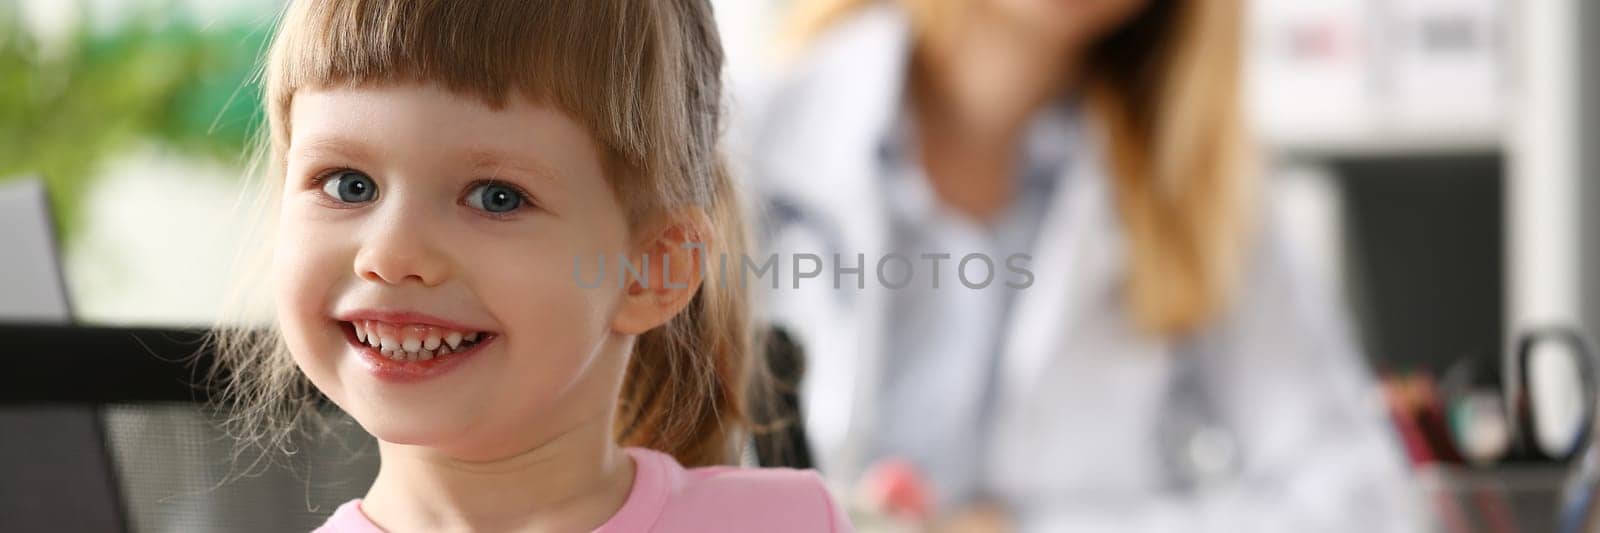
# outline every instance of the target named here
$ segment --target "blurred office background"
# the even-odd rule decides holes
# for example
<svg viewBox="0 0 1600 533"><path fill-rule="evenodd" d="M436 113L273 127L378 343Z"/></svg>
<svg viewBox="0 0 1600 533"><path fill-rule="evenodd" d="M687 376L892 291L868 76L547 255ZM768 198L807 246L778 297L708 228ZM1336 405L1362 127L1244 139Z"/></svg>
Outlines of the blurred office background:
<svg viewBox="0 0 1600 533"><path fill-rule="evenodd" d="M1260 139L1280 171L1273 199L1289 208L1298 251L1342 291L1370 364L1385 376L1442 380L1454 370L1473 386L1502 387L1502 361L1524 330L1581 324L1592 339L1600 330L1600 145L1600 113L1588 95L1600 89L1593 27L1600 27L1600 6L1585 0L1250 0L1247 101ZM209 324L222 304L236 238L243 226L236 213L248 139L261 119L252 75L279 2L272 0L0 0L0 183L32 176L48 186L73 321L85 324L191 327ZM716 2L730 60L729 77L735 95L760 86L778 72L774 39L788 0L720 0ZM1534 465L1534 485L1554 491L1566 474Z"/></svg>

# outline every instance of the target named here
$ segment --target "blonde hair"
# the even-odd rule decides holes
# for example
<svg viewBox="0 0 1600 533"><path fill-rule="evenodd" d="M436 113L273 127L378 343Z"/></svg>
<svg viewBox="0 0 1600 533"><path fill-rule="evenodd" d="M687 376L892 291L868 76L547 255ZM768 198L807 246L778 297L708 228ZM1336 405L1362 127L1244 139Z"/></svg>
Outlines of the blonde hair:
<svg viewBox="0 0 1600 533"><path fill-rule="evenodd" d="M1129 266L1125 297L1134 322L1147 332L1178 336L1206 323L1224 308L1242 258L1253 184L1240 93L1242 7L1240 0L1150 0L1141 13L1101 39L1088 51L1084 91L1086 104L1102 125L1119 215L1128 242ZM791 36L803 40L813 37L837 20L875 0L815 0L798 6ZM909 12L918 36L948 30L959 17L960 0L899 0Z"/></svg>
<svg viewBox="0 0 1600 533"><path fill-rule="evenodd" d="M717 144L722 124L721 47L707 0L589 0L568 2L404 0L294 1L284 12L263 71L268 124L259 148L260 198L274 203L282 180L290 131L289 112L296 91L331 86L431 82L498 108L509 98L520 97L560 108L586 127L603 150L607 176L635 231L647 217L680 216L684 207L699 207L710 221L705 256L742 256L747 244L739 200ZM686 466L729 463L748 427L746 387L754 372L749 294L740 284L704 283L683 312L664 325L640 336L628 364L616 421L618 444L668 451ZM212 336L218 359L212 375L233 415L229 426L242 440L286 448L296 430L321 423L320 395L296 367L275 327L262 331L225 320Z"/></svg>

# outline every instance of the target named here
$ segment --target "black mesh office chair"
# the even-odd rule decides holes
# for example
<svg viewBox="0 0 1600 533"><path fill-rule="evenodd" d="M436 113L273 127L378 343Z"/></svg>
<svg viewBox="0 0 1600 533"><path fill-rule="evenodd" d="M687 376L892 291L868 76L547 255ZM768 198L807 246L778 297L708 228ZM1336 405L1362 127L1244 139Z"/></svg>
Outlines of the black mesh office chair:
<svg viewBox="0 0 1600 533"><path fill-rule="evenodd" d="M244 450L219 429L208 391L195 385L198 373L182 361L195 353L202 331L186 330L0 324L0 338L12 362L0 378L0 463L8 474L0 484L0 531L230 531L308 531L322 521L340 502L362 495L377 471L376 451L371 439L347 418L336 416L327 436L301 440L295 454L280 454L275 462L258 462L259 453ZM70 426L51 421L56 415L69 416ZM209 365L209 355L203 354L195 363Z"/></svg>

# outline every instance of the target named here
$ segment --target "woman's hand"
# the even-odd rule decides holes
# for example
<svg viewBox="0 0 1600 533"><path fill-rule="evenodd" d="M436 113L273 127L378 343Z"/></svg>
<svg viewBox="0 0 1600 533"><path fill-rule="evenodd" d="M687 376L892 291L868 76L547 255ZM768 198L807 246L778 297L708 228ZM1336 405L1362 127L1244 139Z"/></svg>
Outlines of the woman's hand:
<svg viewBox="0 0 1600 533"><path fill-rule="evenodd" d="M949 513L934 508L932 489L916 467L908 461L890 458L874 464L861 479L856 492L858 527L865 531L945 533L992 533L1007 532L1013 529L1008 510L1000 504L990 501L981 501Z"/></svg>

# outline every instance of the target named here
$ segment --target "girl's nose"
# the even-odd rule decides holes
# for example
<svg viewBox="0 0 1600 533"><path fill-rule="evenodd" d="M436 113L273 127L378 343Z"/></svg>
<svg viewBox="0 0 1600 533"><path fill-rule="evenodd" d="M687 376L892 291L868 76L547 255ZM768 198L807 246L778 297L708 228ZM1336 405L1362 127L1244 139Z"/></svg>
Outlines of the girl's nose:
<svg viewBox="0 0 1600 533"><path fill-rule="evenodd" d="M401 210L393 210L374 221L354 260L355 273L366 280L393 284L401 284L413 280L425 286L435 286L443 282L448 275L449 263L448 257L429 233L429 225L419 217Z"/></svg>

